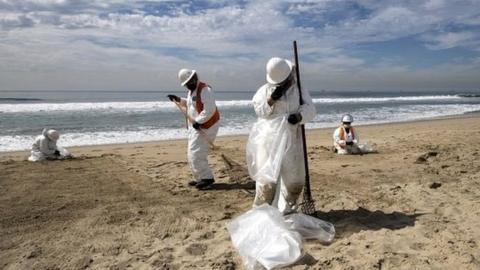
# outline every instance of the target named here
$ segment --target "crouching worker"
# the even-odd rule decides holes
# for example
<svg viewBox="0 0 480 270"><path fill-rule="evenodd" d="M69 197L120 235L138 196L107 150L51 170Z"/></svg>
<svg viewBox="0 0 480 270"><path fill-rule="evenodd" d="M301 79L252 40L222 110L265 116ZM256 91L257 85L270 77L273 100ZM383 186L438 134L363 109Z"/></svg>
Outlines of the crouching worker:
<svg viewBox="0 0 480 270"><path fill-rule="evenodd" d="M37 161L48 160L64 159L72 156L66 149L57 146L57 142L60 136L59 131L52 129L49 130L45 129L42 131L42 135L38 136L32 146L31 155L28 160L33 162Z"/></svg>
<svg viewBox="0 0 480 270"><path fill-rule="evenodd" d="M353 117L349 114L347 114L342 117L342 125L335 130L333 137L334 151L338 154L344 155L345 154L356 154L360 153L358 146L358 142L359 140L358 135L351 124L353 121Z"/></svg>
<svg viewBox="0 0 480 270"><path fill-rule="evenodd" d="M374 152L367 144L359 144L359 136L357 132L352 125L353 117L349 114L347 114L342 117L342 125L336 129L333 135L333 140L334 152L341 155L352 154L364 154Z"/></svg>
<svg viewBox="0 0 480 270"><path fill-rule="evenodd" d="M307 123L314 118L316 111L308 91L302 90L303 105L300 105L300 94L297 86L293 63L285 59L274 57L267 62L266 69L266 77L267 83L259 88L253 98L253 106L258 119L251 130L247 145L247 160L250 177L256 181L256 195L252 206L259 206L265 203L276 206L284 215L298 210L298 200L305 184L305 172L301 130L300 125Z"/></svg>
<svg viewBox="0 0 480 270"><path fill-rule="evenodd" d="M195 180L188 182L189 186L194 186L198 189L206 189L215 182L213 174L208 163L208 158L209 146L213 144L219 129L220 115L210 86L200 81L195 70L185 69L181 69L178 74L181 85L188 89L187 99L172 95L168 95L169 99L177 104L184 113L188 119L188 148L187 152L188 162Z"/></svg>

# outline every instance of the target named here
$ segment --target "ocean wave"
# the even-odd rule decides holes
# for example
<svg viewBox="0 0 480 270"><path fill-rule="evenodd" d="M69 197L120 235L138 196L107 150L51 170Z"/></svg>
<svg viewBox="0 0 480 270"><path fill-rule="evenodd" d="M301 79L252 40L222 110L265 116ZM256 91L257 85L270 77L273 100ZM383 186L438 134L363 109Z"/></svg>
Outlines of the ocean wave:
<svg viewBox="0 0 480 270"><path fill-rule="evenodd" d="M23 113L46 112L57 112L62 111L66 112L71 111L122 111L126 112L159 111L173 111L178 109L176 107L172 102L160 101L158 102L93 102L71 103L46 103L24 104L0 104L0 112L7 113ZM221 108L236 107L246 107L251 106L251 100L233 100L229 101L216 101L217 106Z"/></svg>
<svg viewBox="0 0 480 270"><path fill-rule="evenodd" d="M451 104L447 105L408 105L394 108L386 106L377 108L367 107L350 112L355 116L355 125L402 122L409 121L465 114L478 111L480 110L480 104L458 105L460 104ZM138 127L138 131L98 131L90 132L66 133L62 134L58 144L67 147L73 146L92 145L115 144L178 139L183 139L187 137L187 131L183 128L167 128L149 129ZM35 138L33 135L20 135L8 135L0 136L0 152L23 150L29 149ZM237 135L248 134L250 128L253 122L249 120L243 121L223 118L219 135ZM318 114L312 123L308 123L306 127L309 129L314 128L333 128L339 124L341 115L337 113L331 113L329 114Z"/></svg>
<svg viewBox="0 0 480 270"><path fill-rule="evenodd" d="M41 101L44 99L32 98L0 98L0 102L5 101Z"/></svg>
<svg viewBox="0 0 480 270"><path fill-rule="evenodd" d="M480 97L480 94L459 94L458 96L466 98L476 98Z"/></svg>
<svg viewBox="0 0 480 270"><path fill-rule="evenodd" d="M423 101L446 100L457 100L463 98L458 95L434 95L430 96L411 96L389 97L361 97L355 98L351 97L347 98L314 98L313 101L315 103L381 103L385 102L408 101Z"/></svg>
<svg viewBox="0 0 480 270"><path fill-rule="evenodd" d="M154 141L158 141L176 139L183 139L187 138L187 131L183 128L178 129L159 129L132 131L107 131L76 133L68 133L62 134L57 144L65 147L94 145L117 144ZM30 149L33 142L38 135L17 135L15 136L0 136L0 152L17 151ZM248 134L249 127L245 126L237 126L235 127L222 127L219 133L220 136L243 134Z"/></svg>
<svg viewBox="0 0 480 270"><path fill-rule="evenodd" d="M158 101L156 102L92 102L70 103L45 103L23 104L0 104L0 112L7 113L24 113L70 111L121 111L125 112L160 111L173 111L177 109L172 102L166 101ZM457 95L437 95L435 96L414 96L392 97L376 97L340 98L314 98L313 101L315 104L370 103L384 103L400 101L413 101L453 100L462 99ZM216 102L219 108L252 107L252 100L221 100Z"/></svg>

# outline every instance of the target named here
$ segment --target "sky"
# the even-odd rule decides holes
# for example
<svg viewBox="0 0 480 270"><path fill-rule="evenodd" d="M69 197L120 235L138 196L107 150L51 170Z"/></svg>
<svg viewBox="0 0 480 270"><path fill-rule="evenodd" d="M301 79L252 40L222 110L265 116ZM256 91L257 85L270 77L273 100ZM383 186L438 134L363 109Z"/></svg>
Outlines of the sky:
<svg viewBox="0 0 480 270"><path fill-rule="evenodd" d="M480 0L379 0L267 0L135 1L113 0L109 1L91 0L0 0L0 91L15 90L184 91L177 80L177 71L182 68L197 69L200 79L209 83L216 91L254 91L265 82L265 65L269 58L275 56L293 59L292 40L298 41L302 85L310 90L355 91L480 90Z"/></svg>

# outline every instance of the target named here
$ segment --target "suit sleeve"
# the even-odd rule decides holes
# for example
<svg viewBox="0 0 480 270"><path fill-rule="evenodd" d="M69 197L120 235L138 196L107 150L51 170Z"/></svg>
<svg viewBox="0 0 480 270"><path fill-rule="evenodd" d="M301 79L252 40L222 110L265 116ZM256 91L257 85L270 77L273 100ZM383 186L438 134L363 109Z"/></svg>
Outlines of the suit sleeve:
<svg viewBox="0 0 480 270"><path fill-rule="evenodd" d="M39 148L40 152L41 152L46 155L53 155L57 149L55 143L53 147L50 144L49 140L45 138L44 137L41 141L40 139Z"/></svg>
<svg viewBox="0 0 480 270"><path fill-rule="evenodd" d="M266 118L272 114L273 110L273 109L275 105L270 106L268 103L268 99L270 95L268 89L265 85L258 89L252 100L255 112L258 117L262 118Z"/></svg>
<svg viewBox="0 0 480 270"><path fill-rule="evenodd" d="M344 145L345 143L345 141L343 140L341 140L340 135L340 128L338 128L334 131L333 138L334 142L337 144Z"/></svg>

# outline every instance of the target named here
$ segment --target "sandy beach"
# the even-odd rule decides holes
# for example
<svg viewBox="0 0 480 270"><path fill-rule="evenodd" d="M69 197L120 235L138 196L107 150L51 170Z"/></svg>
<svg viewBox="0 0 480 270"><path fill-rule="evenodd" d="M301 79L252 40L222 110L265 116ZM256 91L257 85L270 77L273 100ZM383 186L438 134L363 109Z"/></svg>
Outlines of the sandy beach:
<svg viewBox="0 0 480 270"><path fill-rule="evenodd" d="M28 152L0 153L0 269L243 269L241 258L232 246L225 224L250 209L254 194L254 184L250 182L245 162L246 136L219 137L215 144L221 147L209 156L217 182L209 191L198 191L187 186L191 176L186 160L186 144L185 140L70 148L76 158L72 160L35 163L25 161ZM337 232L334 242L327 246L311 240L305 244L306 259L290 269L480 269L480 116L403 123L360 126L356 129L362 141L372 143L379 153L360 156L337 156L330 151L332 129L309 130L307 134L313 194L317 209L317 216L334 224Z"/></svg>

